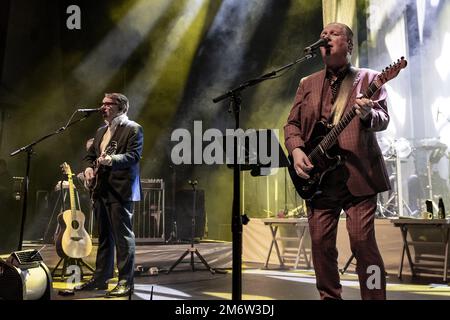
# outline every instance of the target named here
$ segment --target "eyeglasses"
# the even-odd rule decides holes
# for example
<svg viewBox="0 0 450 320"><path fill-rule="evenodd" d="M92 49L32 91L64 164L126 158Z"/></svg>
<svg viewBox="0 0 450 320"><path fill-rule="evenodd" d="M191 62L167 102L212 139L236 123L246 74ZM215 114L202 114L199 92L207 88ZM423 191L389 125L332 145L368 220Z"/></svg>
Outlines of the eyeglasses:
<svg viewBox="0 0 450 320"><path fill-rule="evenodd" d="M102 106L118 105L116 104L118 103L110 102L105 102L101 104L103 105Z"/></svg>

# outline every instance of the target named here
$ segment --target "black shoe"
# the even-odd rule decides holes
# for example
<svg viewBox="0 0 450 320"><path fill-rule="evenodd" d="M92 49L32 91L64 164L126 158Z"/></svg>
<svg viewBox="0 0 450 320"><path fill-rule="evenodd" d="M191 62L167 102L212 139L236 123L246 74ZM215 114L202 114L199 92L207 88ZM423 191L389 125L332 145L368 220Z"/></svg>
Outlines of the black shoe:
<svg viewBox="0 0 450 320"><path fill-rule="evenodd" d="M110 298L120 297L127 296L131 294L132 294L132 287L130 283L126 280L119 280L119 281L115 288L110 291L106 293L105 297Z"/></svg>
<svg viewBox="0 0 450 320"><path fill-rule="evenodd" d="M75 291L80 291L101 290L106 290L108 287L108 285L106 281L102 281L94 278L91 278L90 280L81 285L74 288Z"/></svg>

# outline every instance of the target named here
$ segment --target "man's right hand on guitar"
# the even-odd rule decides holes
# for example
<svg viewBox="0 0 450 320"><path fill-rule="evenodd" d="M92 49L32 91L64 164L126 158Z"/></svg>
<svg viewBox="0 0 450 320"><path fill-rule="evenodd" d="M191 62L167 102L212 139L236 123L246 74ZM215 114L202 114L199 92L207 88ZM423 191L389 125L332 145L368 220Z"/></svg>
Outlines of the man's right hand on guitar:
<svg viewBox="0 0 450 320"><path fill-rule="evenodd" d="M308 179L311 177L306 173L309 172L313 167L313 166L307 155L299 148L295 148L292 152L293 162L294 168L298 176L304 179Z"/></svg>
<svg viewBox="0 0 450 320"><path fill-rule="evenodd" d="M93 168L89 167L85 169L84 174L86 181L89 183L93 180L95 176L94 173Z"/></svg>

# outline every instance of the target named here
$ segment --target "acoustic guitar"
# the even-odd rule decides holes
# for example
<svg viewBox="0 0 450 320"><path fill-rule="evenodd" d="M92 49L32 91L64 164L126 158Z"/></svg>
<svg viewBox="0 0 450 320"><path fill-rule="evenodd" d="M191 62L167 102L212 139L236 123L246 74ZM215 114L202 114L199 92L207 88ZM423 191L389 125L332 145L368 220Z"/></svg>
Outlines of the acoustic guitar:
<svg viewBox="0 0 450 320"><path fill-rule="evenodd" d="M93 199L93 195L97 192L100 186L99 175L100 177L105 169L105 168L96 161L93 168L94 177L92 181L88 182L89 181L85 180L85 186L89 191L91 200ZM106 155L110 155L110 156L115 154L117 150L117 141L111 141L108 147L104 151Z"/></svg>
<svg viewBox="0 0 450 320"><path fill-rule="evenodd" d="M70 200L70 209L63 212L58 215L59 232L56 234L55 241L56 251L61 258L83 258L89 255L92 249L92 241L84 226L85 220L85 216L83 212L76 209L75 202L75 197L73 179L73 174L69 165L65 161L61 166L63 171L68 177Z"/></svg>
<svg viewBox="0 0 450 320"><path fill-rule="evenodd" d="M330 172L335 169L345 161L341 155L337 142L339 136L356 115L356 108L354 107L347 112L335 126L323 121L318 121L314 126L311 137L316 137L305 144L303 150L310 160L314 167L308 174L311 178L307 179L300 178L297 174L293 165L293 160L292 156L289 157L290 163L288 170L292 181L300 197L306 200L310 200L320 193L320 187L324 177ZM370 99L381 87L384 84L398 75L401 70L407 66L407 62L402 56L397 62L384 69L370 84L363 97Z"/></svg>

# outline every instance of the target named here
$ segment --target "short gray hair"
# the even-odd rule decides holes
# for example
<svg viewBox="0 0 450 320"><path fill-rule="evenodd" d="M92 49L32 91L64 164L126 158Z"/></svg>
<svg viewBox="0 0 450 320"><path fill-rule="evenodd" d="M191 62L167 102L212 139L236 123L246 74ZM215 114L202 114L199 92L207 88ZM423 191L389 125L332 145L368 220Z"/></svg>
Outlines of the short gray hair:
<svg viewBox="0 0 450 320"><path fill-rule="evenodd" d="M344 29L346 35L348 40L350 40L353 45L353 38L354 34L350 27L347 25L343 23L336 22L332 22L327 25L338 25L342 28Z"/></svg>

